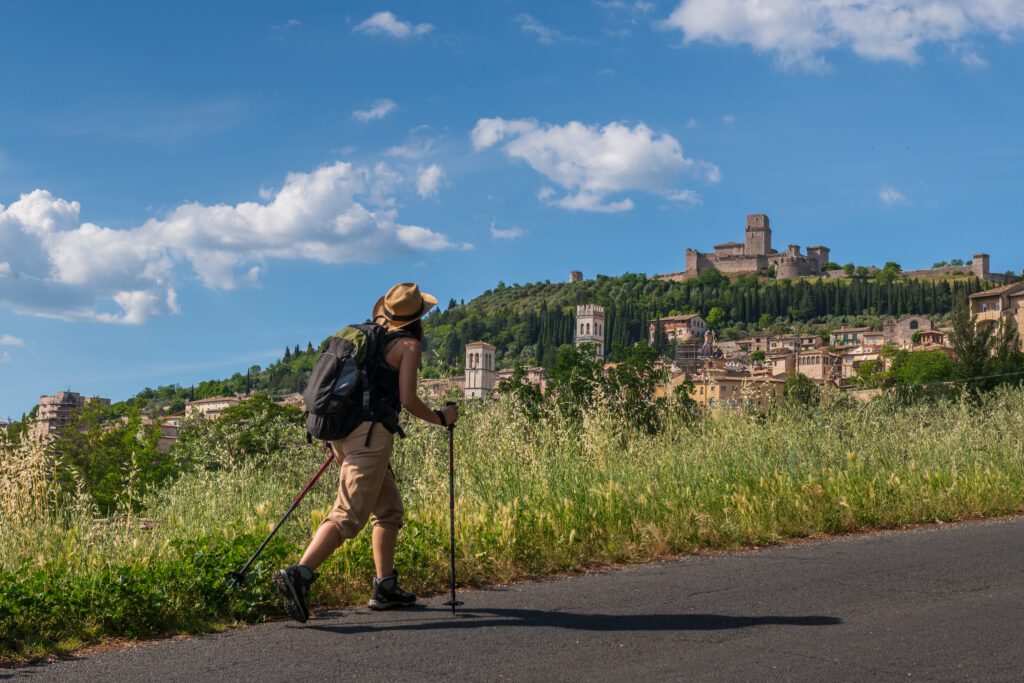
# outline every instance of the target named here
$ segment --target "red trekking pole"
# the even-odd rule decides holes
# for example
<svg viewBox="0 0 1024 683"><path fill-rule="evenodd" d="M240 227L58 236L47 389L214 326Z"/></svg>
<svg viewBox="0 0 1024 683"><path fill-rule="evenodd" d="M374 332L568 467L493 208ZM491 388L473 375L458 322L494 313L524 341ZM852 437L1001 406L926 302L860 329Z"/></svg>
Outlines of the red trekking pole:
<svg viewBox="0 0 1024 683"><path fill-rule="evenodd" d="M328 446L330 455L310 481L299 494L288 510L263 542L240 570L228 572L227 576L230 580L229 588L244 582L245 576L252 565L279 529L326 470L335 457L333 449Z"/></svg>

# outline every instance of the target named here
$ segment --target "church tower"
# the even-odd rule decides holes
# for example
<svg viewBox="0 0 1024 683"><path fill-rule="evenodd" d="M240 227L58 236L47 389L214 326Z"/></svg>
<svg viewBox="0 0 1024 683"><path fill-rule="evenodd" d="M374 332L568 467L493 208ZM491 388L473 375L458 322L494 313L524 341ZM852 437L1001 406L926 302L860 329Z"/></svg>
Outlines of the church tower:
<svg viewBox="0 0 1024 683"><path fill-rule="evenodd" d="M591 344L595 346L596 359L603 360L605 356L605 311L602 306L592 305L578 305L576 312L576 327L574 337L574 342L577 347L583 344Z"/></svg>
<svg viewBox="0 0 1024 683"><path fill-rule="evenodd" d="M466 399L477 398L490 398L495 385L495 347L482 341L477 341L466 344L466 357L464 395Z"/></svg>
<svg viewBox="0 0 1024 683"><path fill-rule="evenodd" d="M749 256L766 255L771 253L771 231L769 223L769 217L765 214L752 214L747 216L744 255Z"/></svg>

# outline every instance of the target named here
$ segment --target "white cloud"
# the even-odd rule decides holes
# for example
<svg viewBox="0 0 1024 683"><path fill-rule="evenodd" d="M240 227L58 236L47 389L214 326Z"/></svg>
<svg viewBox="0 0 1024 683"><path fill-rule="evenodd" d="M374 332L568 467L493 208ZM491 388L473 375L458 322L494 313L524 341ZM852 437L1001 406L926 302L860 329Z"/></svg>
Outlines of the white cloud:
<svg viewBox="0 0 1024 683"><path fill-rule="evenodd" d="M185 203L164 216L130 229L110 229L79 220L80 206L41 189L22 196L8 207L0 206L0 243L11 250L0 276L0 306L21 313L64 319L138 324L153 316L176 314L179 310L175 284L182 274L193 275L206 287L227 290L256 283L270 261L280 259L317 261L322 263L371 262L417 250L468 248L426 228L399 224L394 193L417 182L380 162L371 168L340 162L310 172L289 174L279 190L270 191L267 201L209 205Z"/></svg>
<svg viewBox="0 0 1024 683"><path fill-rule="evenodd" d="M519 227L514 227L503 229L496 227L496 222L492 220L489 231L493 239L498 240L514 240L520 238L526 233Z"/></svg>
<svg viewBox="0 0 1024 683"><path fill-rule="evenodd" d="M431 251L435 251L456 248L464 250L469 250L473 248L471 244L453 242L443 235L419 226L406 225L398 227L397 232L402 242L413 248Z"/></svg>
<svg viewBox="0 0 1024 683"><path fill-rule="evenodd" d="M0 277L6 276L11 273L11 265L7 262L0 262Z"/></svg>
<svg viewBox="0 0 1024 683"><path fill-rule="evenodd" d="M666 199L670 201L684 203L692 205L697 205L702 204L702 198L698 193L692 190L685 189L670 191L664 195Z"/></svg>
<svg viewBox="0 0 1024 683"><path fill-rule="evenodd" d="M890 206L901 203L908 203L908 200L904 194L893 187L889 185L884 185L879 192L879 197L882 202L887 205Z"/></svg>
<svg viewBox="0 0 1024 683"><path fill-rule="evenodd" d="M631 198L611 200L610 196L632 191L641 191L666 196L680 191L673 186L679 175L685 172L701 177L710 182L719 182L721 174L717 166L703 161L686 158L678 141L669 134L657 134L641 122L634 127L615 122L600 127L575 121L562 125L541 124L531 119L510 120L491 118L479 120L471 133L473 147L479 151L506 141L502 148L508 157L525 161L535 170L566 191L564 196L556 197L557 191L551 187L542 188L537 197L543 202L570 210L609 212L627 211L635 207Z"/></svg>
<svg viewBox="0 0 1024 683"><path fill-rule="evenodd" d="M685 124L685 128L692 129L698 127L699 125L698 121L692 117L687 120Z"/></svg>
<svg viewBox="0 0 1024 683"><path fill-rule="evenodd" d="M369 109L363 110L354 110L352 116L357 120L364 123L385 118L396 109L396 104L389 98L375 100Z"/></svg>
<svg viewBox="0 0 1024 683"><path fill-rule="evenodd" d="M566 35L557 29L547 26L535 19L532 15L523 13L517 16L515 20L520 26L521 30L525 33L533 34L538 42L544 44L552 44L558 42L580 42L578 38Z"/></svg>
<svg viewBox="0 0 1024 683"><path fill-rule="evenodd" d="M976 35L994 35L1007 40L1024 29L1024 0L975 0L968 2L955 2L951 0L749 0L683 0L660 26L681 31L686 43L699 42L728 45L747 44L757 51L773 54L780 67L822 72L829 68L824 54L830 50L847 49L868 60L915 63L920 60L918 48L929 43L943 44L958 53Z"/></svg>
<svg viewBox="0 0 1024 683"><path fill-rule="evenodd" d="M0 363L6 363L11 361L11 355L6 351L2 351L0 354Z"/></svg>
<svg viewBox="0 0 1024 683"><path fill-rule="evenodd" d="M735 123L736 119L735 115L729 114L725 114L722 118L722 123L725 125L731 125Z"/></svg>
<svg viewBox="0 0 1024 683"><path fill-rule="evenodd" d="M436 164L431 164L430 166L424 167L420 167L417 171L416 188L420 197L426 198L437 193L441 185L445 178L445 173L442 167Z"/></svg>
<svg viewBox="0 0 1024 683"><path fill-rule="evenodd" d="M24 347L25 344L24 340L9 334L0 335L0 346L20 347Z"/></svg>
<svg viewBox="0 0 1024 683"><path fill-rule="evenodd" d="M352 31L375 35L385 34L400 39L424 35L432 31L434 26L428 23L413 24L399 20L391 11L382 11L373 15L356 26Z"/></svg>

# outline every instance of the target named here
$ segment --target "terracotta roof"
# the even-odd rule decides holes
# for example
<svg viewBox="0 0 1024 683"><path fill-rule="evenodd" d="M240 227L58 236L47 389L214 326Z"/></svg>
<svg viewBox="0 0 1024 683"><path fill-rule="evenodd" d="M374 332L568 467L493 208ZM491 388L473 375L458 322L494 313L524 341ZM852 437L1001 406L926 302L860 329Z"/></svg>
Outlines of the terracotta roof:
<svg viewBox="0 0 1024 683"><path fill-rule="evenodd" d="M838 334L852 332L870 332L872 328L868 327L860 327L858 328L844 328L835 330L830 334Z"/></svg>
<svg viewBox="0 0 1024 683"><path fill-rule="evenodd" d="M984 298L1006 294L1015 294L1020 290L1024 290L1024 282L1017 282L986 290L970 295L969 299Z"/></svg>

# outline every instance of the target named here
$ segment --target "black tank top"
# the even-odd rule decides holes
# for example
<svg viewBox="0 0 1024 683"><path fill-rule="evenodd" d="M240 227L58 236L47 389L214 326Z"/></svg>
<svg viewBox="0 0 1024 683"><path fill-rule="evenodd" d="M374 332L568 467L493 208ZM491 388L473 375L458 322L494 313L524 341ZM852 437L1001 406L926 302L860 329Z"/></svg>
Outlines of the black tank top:
<svg viewBox="0 0 1024 683"><path fill-rule="evenodd" d="M408 332L389 332L381 346L379 362L375 364L369 377L371 386L371 406L369 414L364 414L364 419L380 423L393 433L400 432L398 421L401 409L399 382L399 371L390 367L386 360L387 354L398 340L402 338L411 338Z"/></svg>

